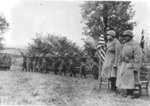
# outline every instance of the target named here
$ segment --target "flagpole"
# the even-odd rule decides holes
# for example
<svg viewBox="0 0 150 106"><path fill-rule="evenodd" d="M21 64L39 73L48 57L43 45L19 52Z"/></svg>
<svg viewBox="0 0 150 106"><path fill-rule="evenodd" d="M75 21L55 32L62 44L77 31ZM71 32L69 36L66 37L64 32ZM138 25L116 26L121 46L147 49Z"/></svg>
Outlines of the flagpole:
<svg viewBox="0 0 150 106"><path fill-rule="evenodd" d="M100 55L99 67L99 90L101 87L101 77L102 65L102 57ZM101 51L101 46L100 49Z"/></svg>

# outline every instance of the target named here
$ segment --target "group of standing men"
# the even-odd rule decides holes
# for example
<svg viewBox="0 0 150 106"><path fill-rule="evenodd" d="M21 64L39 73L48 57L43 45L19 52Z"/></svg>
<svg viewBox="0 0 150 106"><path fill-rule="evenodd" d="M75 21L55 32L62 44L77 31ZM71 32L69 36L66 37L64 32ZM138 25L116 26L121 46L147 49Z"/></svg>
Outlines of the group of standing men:
<svg viewBox="0 0 150 106"><path fill-rule="evenodd" d="M122 96L132 98L134 98L133 91L134 93L135 86L136 84L140 84L140 69L142 61L142 56L143 54L140 45L133 40L134 36L133 32L130 30L125 30L122 36L123 39L121 43L117 38L116 40L116 32L113 30L109 30L107 33L107 41L108 39L106 53L104 61L102 67L101 77L104 78L108 78L111 83L111 90L116 92L116 90L125 90L126 92L122 94Z"/></svg>
<svg viewBox="0 0 150 106"><path fill-rule="evenodd" d="M65 77L67 73L72 77L76 77L78 73L82 78L86 78L87 74L88 73L92 73L94 78L94 79L98 79L99 72L98 63L99 62L98 58L94 57L92 57L85 55L85 56L81 54L74 54L70 55L66 53L66 54L62 56L58 55L49 56L45 55L35 56L23 56L23 66L22 70L25 71L32 72L49 73L50 71L54 72L55 75L62 75L62 73Z"/></svg>

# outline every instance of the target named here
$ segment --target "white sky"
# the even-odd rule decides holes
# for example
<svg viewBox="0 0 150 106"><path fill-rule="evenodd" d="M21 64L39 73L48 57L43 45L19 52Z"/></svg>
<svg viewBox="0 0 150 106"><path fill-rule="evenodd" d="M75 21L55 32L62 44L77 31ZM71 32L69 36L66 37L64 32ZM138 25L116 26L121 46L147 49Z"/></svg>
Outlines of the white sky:
<svg viewBox="0 0 150 106"><path fill-rule="evenodd" d="M36 32L46 32L60 34L63 36L67 36L70 39L75 42L79 45L83 45L83 43L81 39L83 37L82 32L83 32L82 27L83 25L80 23L82 19L80 12L80 5L83 1L60 1L37 0L0 0L0 12L2 12L6 17L6 18L10 24L10 28L8 32L4 35L5 40L4 44L8 47L23 47L28 46L28 43L30 43L32 38L34 38ZM134 20L136 20L138 24L134 31L136 35L140 35L141 33L141 28L150 29L150 4L149 0L145 1L141 0L143 1L134 1L136 13Z"/></svg>

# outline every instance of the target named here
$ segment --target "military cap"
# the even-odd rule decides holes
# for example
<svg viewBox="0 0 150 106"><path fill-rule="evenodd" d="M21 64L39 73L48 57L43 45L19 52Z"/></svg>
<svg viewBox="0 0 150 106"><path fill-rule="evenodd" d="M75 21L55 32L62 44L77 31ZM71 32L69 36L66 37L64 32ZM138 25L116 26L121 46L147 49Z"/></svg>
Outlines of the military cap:
<svg viewBox="0 0 150 106"><path fill-rule="evenodd" d="M113 36L114 38L116 36L116 32L113 30L109 30L109 32L108 30L106 34L109 35Z"/></svg>

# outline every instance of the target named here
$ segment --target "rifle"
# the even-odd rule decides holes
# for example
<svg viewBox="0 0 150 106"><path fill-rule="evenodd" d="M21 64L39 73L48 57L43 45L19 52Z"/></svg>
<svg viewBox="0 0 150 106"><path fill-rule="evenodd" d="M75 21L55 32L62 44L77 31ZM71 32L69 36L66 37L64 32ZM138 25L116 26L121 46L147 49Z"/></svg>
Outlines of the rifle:
<svg viewBox="0 0 150 106"><path fill-rule="evenodd" d="M25 56L25 54L18 49L17 50L22 54L20 55Z"/></svg>

